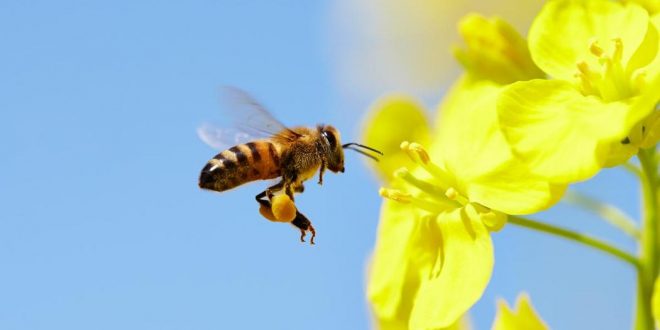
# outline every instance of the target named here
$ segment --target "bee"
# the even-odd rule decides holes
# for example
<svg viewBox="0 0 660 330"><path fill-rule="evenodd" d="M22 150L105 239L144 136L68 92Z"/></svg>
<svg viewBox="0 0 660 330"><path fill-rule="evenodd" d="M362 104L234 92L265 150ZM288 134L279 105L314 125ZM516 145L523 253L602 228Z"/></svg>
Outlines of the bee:
<svg viewBox="0 0 660 330"><path fill-rule="evenodd" d="M271 200L276 192L284 192L293 202L295 193L302 193L304 189L304 182L318 174L318 185L323 184L323 176L326 170L336 173L345 171L343 149L352 150L377 161L377 157L369 152L382 155L379 150L353 142L342 144L340 133L334 126L320 124L315 127L300 126L288 128L272 116L265 108L243 91L233 88L224 88L223 93L225 103L229 104L230 115L235 117L236 125L243 130L239 133L252 132L243 136L243 140L255 134L262 137L243 143L239 143L217 154L202 169L199 178L199 188L223 192L253 181L275 179L280 178L279 182L267 188L254 197L261 207L271 208ZM198 129L199 137L212 147L227 143L222 140L227 140L227 130L216 129L207 125ZM302 243L307 232L311 233L310 243L314 244L316 232L309 219L297 210L291 224L300 230Z"/></svg>

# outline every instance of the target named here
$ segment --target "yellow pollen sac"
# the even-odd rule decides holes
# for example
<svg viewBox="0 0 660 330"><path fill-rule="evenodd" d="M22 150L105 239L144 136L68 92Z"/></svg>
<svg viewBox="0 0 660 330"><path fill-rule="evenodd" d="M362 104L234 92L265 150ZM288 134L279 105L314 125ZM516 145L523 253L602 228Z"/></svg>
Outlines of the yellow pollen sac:
<svg viewBox="0 0 660 330"><path fill-rule="evenodd" d="M599 46L597 41L593 41L590 45L590 52L594 55L598 57L601 57L605 51Z"/></svg>
<svg viewBox="0 0 660 330"><path fill-rule="evenodd" d="M417 143L413 142L411 143L407 141L403 141L400 145L400 148L409 155L409 157L415 161L420 161L424 166L430 162L430 157L427 152L425 148L421 145Z"/></svg>
<svg viewBox="0 0 660 330"><path fill-rule="evenodd" d="M285 194L281 194L279 195L275 195L272 199L272 205L271 209L275 219L277 219L273 221L284 222L291 222L295 218L297 211L296 207L293 201Z"/></svg>
<svg viewBox="0 0 660 330"><path fill-rule="evenodd" d="M379 193L382 197L390 199L398 202L405 203L410 203L412 199L412 195L408 193L395 189L381 188L379 191Z"/></svg>
<svg viewBox="0 0 660 330"><path fill-rule="evenodd" d="M469 202L468 198L460 194L455 188L451 187L449 187L445 192L445 196L450 200L456 201L457 202L462 205L467 205Z"/></svg>
<svg viewBox="0 0 660 330"><path fill-rule="evenodd" d="M447 189L445 193L446 197L450 199L451 200L456 200L459 196L458 192L452 187L451 187Z"/></svg>
<svg viewBox="0 0 660 330"><path fill-rule="evenodd" d="M267 219L271 221L278 222L278 221L273 214L271 208L267 207L263 205L260 205L259 211L262 216Z"/></svg>

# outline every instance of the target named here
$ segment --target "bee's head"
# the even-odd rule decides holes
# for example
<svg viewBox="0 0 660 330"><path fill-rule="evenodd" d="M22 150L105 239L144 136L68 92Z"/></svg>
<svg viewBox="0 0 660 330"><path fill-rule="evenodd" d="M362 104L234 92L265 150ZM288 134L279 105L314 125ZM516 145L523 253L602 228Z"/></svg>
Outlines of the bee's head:
<svg viewBox="0 0 660 330"><path fill-rule="evenodd" d="M330 171L335 172L344 172L344 158L343 149L342 145L340 141L340 134L337 129L330 125L320 125L319 130L323 139L323 142L326 143L327 149L327 167Z"/></svg>

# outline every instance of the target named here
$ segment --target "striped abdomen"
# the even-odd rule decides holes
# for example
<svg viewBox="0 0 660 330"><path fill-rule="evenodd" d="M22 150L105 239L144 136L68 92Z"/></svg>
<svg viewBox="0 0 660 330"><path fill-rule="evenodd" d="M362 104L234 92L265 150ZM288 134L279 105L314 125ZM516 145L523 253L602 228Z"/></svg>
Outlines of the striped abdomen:
<svg viewBox="0 0 660 330"><path fill-rule="evenodd" d="M235 146L220 153L210 160L202 170L199 180L199 185L201 188L219 191L225 191L251 181L276 178L281 175L280 168L280 148L275 144L269 141L261 140Z"/></svg>

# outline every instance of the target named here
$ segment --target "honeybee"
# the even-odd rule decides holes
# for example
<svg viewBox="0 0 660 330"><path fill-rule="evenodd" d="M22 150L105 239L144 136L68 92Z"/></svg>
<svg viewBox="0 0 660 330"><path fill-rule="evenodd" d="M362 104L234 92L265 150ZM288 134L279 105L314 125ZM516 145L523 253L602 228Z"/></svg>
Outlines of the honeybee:
<svg viewBox="0 0 660 330"><path fill-rule="evenodd" d="M243 91L233 88L224 88L223 99L228 106L228 115L234 117L235 123L242 131L233 136L242 136L243 140L256 135L262 137L243 143L239 143L217 154L202 169L199 178L199 188L222 192L253 181L281 178L279 182L267 188L254 197L261 207L271 208L271 201L275 193L284 192L293 202L295 193L302 193L304 189L304 182L314 176L318 171L318 185L323 184L323 175L326 169L335 173L344 172L344 149L352 150L377 161L375 154L382 155L381 151L356 143L341 144L340 132L334 126L321 124L314 127L301 126L288 128L272 116L265 108ZM206 125L198 130L199 137L208 144L215 147L226 144L233 132ZM307 231L311 233L310 243L314 244L316 232L309 219L296 209L296 216L290 223L301 231L300 239L303 243Z"/></svg>

